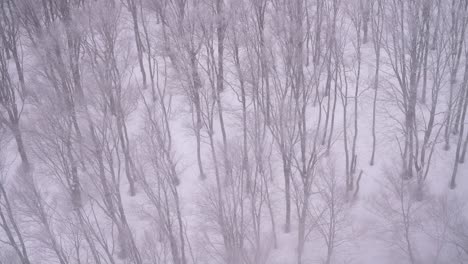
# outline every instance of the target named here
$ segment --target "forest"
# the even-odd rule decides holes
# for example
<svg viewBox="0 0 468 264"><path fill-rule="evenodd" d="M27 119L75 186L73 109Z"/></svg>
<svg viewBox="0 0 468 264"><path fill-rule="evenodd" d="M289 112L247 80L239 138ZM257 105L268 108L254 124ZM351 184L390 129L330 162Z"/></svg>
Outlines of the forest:
<svg viewBox="0 0 468 264"><path fill-rule="evenodd" d="M468 0L0 0L0 264L395 264L468 264L468 168L465 161L468 145L468 34Z"/></svg>

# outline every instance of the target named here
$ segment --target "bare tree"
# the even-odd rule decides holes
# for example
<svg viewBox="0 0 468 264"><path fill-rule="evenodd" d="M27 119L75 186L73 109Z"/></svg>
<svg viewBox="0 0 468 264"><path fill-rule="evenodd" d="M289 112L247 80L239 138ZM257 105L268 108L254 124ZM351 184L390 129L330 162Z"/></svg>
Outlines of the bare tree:
<svg viewBox="0 0 468 264"><path fill-rule="evenodd" d="M454 95L457 94L456 87L458 70L463 49L465 38L466 27L468 22L468 18L461 15L468 11L468 3L465 1L452 1L450 12L450 32L449 37L450 53L448 57L450 60L449 64L450 70L450 82L449 99L447 103L447 112L446 117L447 121L445 127L444 134L445 142L444 149L447 150L450 148L450 132L453 121L452 116L454 101ZM458 127L458 122L456 122L456 127ZM459 108L461 110L461 103ZM456 131L459 128L455 128Z"/></svg>
<svg viewBox="0 0 468 264"><path fill-rule="evenodd" d="M369 28L369 22L371 18L373 5L372 0L362 0L364 1L359 1L359 7L362 13L362 23L363 37L362 41L364 45L368 42Z"/></svg>
<svg viewBox="0 0 468 264"><path fill-rule="evenodd" d="M19 226L17 217L14 212L14 209L9 198L9 193L7 193L6 185L7 173L8 171L7 164L2 160L6 157L2 150L0 153L1 162L0 160L0 226L2 233L6 236L6 240L1 239L2 242L11 247L18 257L21 264L29 264L31 263L24 237L24 233ZM0 127L0 146L3 150L7 146L7 142L5 139L5 133L4 129Z"/></svg>
<svg viewBox="0 0 468 264"><path fill-rule="evenodd" d="M92 140L92 147L97 150L93 153L97 159L97 172L102 190L101 196L105 205L103 209L118 229L119 258L128 258L137 263L143 263L137 246L134 234L131 228L123 202L123 196L121 192L121 172L123 168L130 187L130 196L135 195L135 182L137 178L137 169L133 158L134 152L131 147L127 124L127 118L132 111L136 96L131 96L130 90L133 86L126 85L130 77L125 56L123 61L116 57L116 52L124 52L126 48L119 45L120 31L118 20L120 12L119 8L110 6L104 2L103 7L107 7L114 16L106 17L100 11L90 12L95 15L90 18L90 29L92 33L86 47L89 57L90 68L94 73L93 84L100 88L97 99L88 98L94 108L86 109ZM90 113L94 113L99 119L94 121Z"/></svg>
<svg viewBox="0 0 468 264"><path fill-rule="evenodd" d="M460 120L461 121L460 126L455 157L454 166L452 173L450 184L450 188L453 189L456 187L456 178L458 170L459 162L464 159L464 154L467 148L462 149L463 139L465 131L465 123L466 113L468 105L468 89L465 87L468 82L468 63L465 66L465 71L459 100L461 104L463 104ZM468 53L465 49L465 57L468 58Z"/></svg>
<svg viewBox="0 0 468 264"><path fill-rule="evenodd" d="M337 58L336 53L340 51L337 50L337 42L339 38L337 31L339 30L340 22L338 15L339 15L341 1L332 1L325 10L333 14L328 18L327 25L327 29L325 33L328 45L324 48L326 59L326 68L327 74L325 86L325 94L327 102L325 113L325 122L323 132L322 145L325 145L327 136L328 135L327 151L330 151L334 130L336 111L337 100L338 76ZM318 88L315 97L315 101L325 99L319 99L320 94ZM331 93L332 85L334 81L333 94ZM333 106L331 104L333 96Z"/></svg>
<svg viewBox="0 0 468 264"><path fill-rule="evenodd" d="M375 69L373 86L374 92L372 118L372 135L373 139L372 144L372 152L370 161L370 165L373 166L375 161L376 143L377 140L376 135L376 120L377 102L379 86L379 80L381 60L381 50L383 38L384 14L384 4L382 0L375 0L371 2L371 17L372 41L375 54Z"/></svg>
<svg viewBox="0 0 468 264"><path fill-rule="evenodd" d="M22 62L22 56L23 56L20 43L21 43L20 34L20 20L18 16L18 8L15 3L15 1L5 0L0 3L2 15L2 19L0 23L0 32L7 59L13 58L20 88L19 90L20 94L24 95L26 93L26 89L24 72L24 68Z"/></svg>
<svg viewBox="0 0 468 264"><path fill-rule="evenodd" d="M141 0L126 0L122 1L127 9L130 13L132 18L133 29L133 33L135 38L135 45L137 49L137 53L138 63L140 68L141 76L143 80L143 86L146 90L147 85L146 74L145 68L143 62L143 56L144 48L140 30L140 24L139 17L144 16L140 11L142 10L137 7L141 6Z"/></svg>
<svg viewBox="0 0 468 264"><path fill-rule="evenodd" d="M435 249L430 256L434 263L452 262L457 263L462 263L466 261L468 257L468 252L466 246L466 224L468 223L466 217L461 213L466 206L459 195L451 196L445 194L433 197L433 198L426 208L427 214L427 219L422 227L422 231L433 241L433 248Z"/></svg>
<svg viewBox="0 0 468 264"><path fill-rule="evenodd" d="M415 134L416 149L415 158L415 169L417 177L418 186L417 197L421 201L423 197L423 190L427 176L431 167L431 162L436 144L443 127L444 120L438 117L438 107L440 107L440 102L441 92L445 87L444 77L446 74L448 69L447 50L447 43L446 38L442 38L436 43L434 43L433 51L427 59L431 62L430 72L432 79L432 85L430 91L430 105L426 107L422 106L417 109L419 116L423 117L415 121ZM423 131L424 135L421 143L419 131ZM441 36L445 36L448 33L445 31L438 32ZM424 118L427 114L428 111L428 119ZM429 45L427 41L425 45Z"/></svg>
<svg viewBox="0 0 468 264"><path fill-rule="evenodd" d="M60 238L55 228L56 224L54 220L58 213L55 206L45 200L44 195L34 177L31 176L31 172L25 171L21 171L15 181L14 195L16 203L15 207L21 217L22 221L28 222L30 226L36 227L31 235L41 248L42 247L45 254L51 254L48 259L53 259L61 264L68 264L69 260L65 250L64 245L60 243Z"/></svg>
<svg viewBox="0 0 468 264"><path fill-rule="evenodd" d="M162 24L162 31L164 39L165 49L165 55L169 57L172 63L172 66L178 74L183 87L182 91L190 103L192 118L192 125L196 136L197 152L197 159L200 179L205 179L206 177L204 170L202 158L202 135L201 131L203 126L201 91L204 89L200 72L199 58L202 41L198 36L200 28L197 19L198 5L196 1L174 1L174 2L162 4L154 2L155 7Z"/></svg>
<svg viewBox="0 0 468 264"><path fill-rule="evenodd" d="M388 33L384 48L388 56L392 70L398 82L398 91L396 100L405 120L402 126L404 138L404 143L402 149L402 158L403 166L402 176L408 178L412 178L414 170L414 162L416 150L415 147L416 142L415 135L417 131L415 126L417 121L416 116L417 96L421 70L423 65L424 43L424 36L422 28L422 1L417 1L407 2L398 0L389 3L387 16L385 20Z"/></svg>
<svg viewBox="0 0 468 264"><path fill-rule="evenodd" d="M159 224L164 238L169 245L170 250L173 263L182 264L188 263L186 233L186 229L182 214L181 204L178 191L176 186L179 184L179 174L172 145L171 136L172 132L169 123L171 112L170 96L167 92L167 88L166 83L156 83L158 96L159 100L155 102L148 101L142 96L146 112L147 124L145 128L145 137L150 144L143 146L144 156L149 157L148 163L157 176L153 178L142 171L142 182L143 188L149 200L154 207L156 212L154 217ZM164 70L163 75L168 74ZM154 65L158 65L157 60ZM168 67L164 65L165 70Z"/></svg>
<svg viewBox="0 0 468 264"><path fill-rule="evenodd" d="M2 109L0 112L0 123L7 126L15 137L16 144L23 163L26 167L29 163L25 148L24 138L20 126L20 120L25 101L25 85L23 69L20 59L21 55L18 50L19 34L19 23L16 14L16 9L13 1L2 1L0 6L2 14L2 18L0 21L0 31L2 35L2 39L0 51L0 71L1 75L0 82L0 104ZM10 53L14 60L17 74L19 79L17 83L12 77L11 69L9 69L9 61Z"/></svg>
<svg viewBox="0 0 468 264"><path fill-rule="evenodd" d="M121 152L123 153L125 165L125 172L129 185L129 191L131 196L136 195L136 190L135 183L136 179L135 172L135 166L132 155L131 144L128 131L127 119L133 108L132 101L136 97L131 97L129 92L130 86L126 84L129 70L126 66L126 55L120 61L116 54L120 51L124 51L124 48L118 45L119 35L121 31L118 22L120 10L114 8L114 12L115 17L107 18L100 14L96 15L96 27L91 29L93 33L87 46L90 57L90 62L96 78L96 82L102 90L102 96L111 115L117 131Z"/></svg>
<svg viewBox="0 0 468 264"><path fill-rule="evenodd" d="M360 91L359 91L361 76L361 67L362 61L361 48L362 44L361 33L361 27L363 23L363 19L364 13L360 10L358 8L362 9L364 4L362 0L360 0L357 5L352 3L347 7L347 11L350 17L356 33L355 37L355 41L353 41L353 45L355 49L356 57L356 65L353 66L354 80L355 84L354 91L354 102L353 109L354 107L353 130L352 137L351 150L350 154L351 158L347 172L347 186L348 190L353 190L354 186L354 175L356 172L358 158L356 150L358 135L358 99ZM346 108L347 104L345 104L344 111L344 127L348 125L346 121L347 110ZM346 132L347 128L344 128L344 133L344 137L347 137ZM345 81L347 80L347 77L344 77ZM349 148L346 145L345 148ZM345 72L346 75L346 69Z"/></svg>
<svg viewBox="0 0 468 264"><path fill-rule="evenodd" d="M412 184L408 184L393 167L385 172L385 178L381 183L382 191L373 200L371 210L381 219L384 230L384 236L380 237L390 246L403 254L411 264L418 263L418 250L415 238L416 228L421 221L422 204L415 199L412 191Z"/></svg>
<svg viewBox="0 0 468 264"><path fill-rule="evenodd" d="M350 205L347 198L345 185L342 185L338 175L336 174L335 163L332 156L319 165L318 173L318 177L314 184L320 197L320 202L313 205L310 211L315 224L316 228L325 241L326 249L327 252L325 262L328 264L333 263L335 252L338 247L345 243L348 238L345 229L349 224L349 216L348 216Z"/></svg>
<svg viewBox="0 0 468 264"><path fill-rule="evenodd" d="M455 199L433 200L442 166L450 160L437 155L438 146L448 149L456 138L450 187L455 189L468 146L466 123L468 104L468 53L465 46L468 0L417 0L201 0L0 0L0 141L6 139L8 144L1 145L0 174L0 263L28 264L37 262L67 264L169 263L182 264L206 262L250 264L267 263L286 250L297 250L287 256L299 264L315 259L330 264L341 260L351 238L358 243L369 241L355 233L355 221L376 220L384 227L378 237L403 256L402 261L412 263L467 262L466 220L459 191L449 193ZM386 158L376 154L384 150L401 157L401 163L381 172ZM364 167L361 159L368 152L374 176L360 186ZM374 216L358 211L369 204ZM360 199L370 192L376 192L371 201ZM285 235L277 232L278 220L284 227ZM186 126L190 129L188 138L180 129ZM308 254L309 248L317 244L322 246ZM193 176L206 180L196 185Z"/></svg>

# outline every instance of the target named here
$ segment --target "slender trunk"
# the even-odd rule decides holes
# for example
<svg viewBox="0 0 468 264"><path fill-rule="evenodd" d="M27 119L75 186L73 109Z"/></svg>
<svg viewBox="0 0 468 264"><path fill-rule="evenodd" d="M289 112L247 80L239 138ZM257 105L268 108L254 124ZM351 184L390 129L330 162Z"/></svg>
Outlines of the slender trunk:
<svg viewBox="0 0 468 264"><path fill-rule="evenodd" d="M224 13L223 7L224 5L223 0L217 0L216 5L216 11L218 22L217 28L218 50L218 59L217 63L218 65L216 91L214 91L218 110L218 116L221 129L223 144L224 165L227 178L228 181L231 181L231 168L230 161L228 157L228 151L227 138L223 114L223 110L221 98L221 92L224 91L224 40L225 36Z"/></svg>
<svg viewBox="0 0 468 264"><path fill-rule="evenodd" d="M240 87L241 91L242 117L242 122L243 144L243 163L242 167L246 174L246 187L248 193L251 189L251 181L249 159L248 146L248 135L247 128L248 130L247 119L247 101L245 87L244 78L241 67L240 63L238 43L237 42L236 36L234 36L235 40L234 49L234 59L239 80Z"/></svg>
<svg viewBox="0 0 468 264"><path fill-rule="evenodd" d="M290 195L291 189L290 191L291 166L289 157L285 153L286 150L282 150L283 154L282 153L283 170L285 185L285 193L286 213L286 217L284 230L285 234L290 232L291 218L291 193Z"/></svg>
<svg viewBox="0 0 468 264"><path fill-rule="evenodd" d="M135 264L142 264L142 262L140 254L129 225L127 219L122 202L122 198L120 193L119 186L116 186L117 190L116 191L116 195L117 207L119 214L119 218L120 222L118 226L119 226L119 242L123 244L125 248L121 248L126 253L129 248L131 255L132 259Z"/></svg>
<svg viewBox="0 0 468 264"><path fill-rule="evenodd" d="M410 236L409 232L410 232L409 228L409 224L407 221L409 220L406 220L405 235L405 240L407 248L407 251L410 261L411 264L415 264L415 260L413 252L412 246L409 235Z"/></svg>
<svg viewBox="0 0 468 264"><path fill-rule="evenodd" d="M463 150L459 160L458 161L458 162L463 164L465 160L465 156L467 151L468 145L468 133L467 133L463 146Z"/></svg>
<svg viewBox="0 0 468 264"><path fill-rule="evenodd" d="M462 121L460 125L460 133L458 139L455 159L454 166L452 173L450 185L450 189L455 189L456 185L456 179L461 152L462 145L464 133L464 128L465 122L464 122L466 115L468 104L468 89L465 89L462 117L461 118Z"/></svg>
<svg viewBox="0 0 468 264"><path fill-rule="evenodd" d="M71 186L69 186L71 194L71 201L75 210L79 210L82 206L81 195L81 188L80 181L78 176L78 172L77 163L75 158L73 155L73 147L71 141L70 135L69 134L66 140L66 145L67 157L68 161L70 164L71 174L71 178L69 184Z"/></svg>
<svg viewBox="0 0 468 264"><path fill-rule="evenodd" d="M355 88L354 101L354 132L352 146L352 153L351 168L350 189L353 189L354 181L354 175L356 171L357 163L357 156L356 149L358 133L358 101L359 89L359 85L361 70L361 46L360 35L358 32L357 47L357 64L358 62L357 69L356 84Z"/></svg>
<svg viewBox="0 0 468 264"><path fill-rule="evenodd" d="M330 114L331 94L330 95L332 77L331 64L331 55L332 51L330 48L327 63L327 77L325 87L325 94L327 97L327 108L326 112L325 125L322 140L322 145L325 145L327 135L329 119Z"/></svg>
<svg viewBox="0 0 468 264"><path fill-rule="evenodd" d="M266 177L264 177L264 183L266 190L266 199L270 217L271 224L272 226L273 238L274 248L277 249L278 247L277 237L276 232L276 224L273 210L271 201L270 194L268 187L268 183Z"/></svg>
<svg viewBox="0 0 468 264"><path fill-rule="evenodd" d="M13 230L15 234L14 236L12 231L8 225L6 218L2 210L2 208L0 205L0 217L2 221L0 225L4 230L9 240L11 246L13 247L21 261L22 264L29 264L31 263L29 259L28 253L25 245L22 233L21 233L14 217L12 208L5 189L3 183L0 182L0 199L3 195L4 202L5 200L5 205L6 213ZM16 242L15 235L18 241Z"/></svg>
<svg viewBox="0 0 468 264"><path fill-rule="evenodd" d="M425 17L427 18L424 18L425 25L425 29L423 57L423 84L421 97L421 101L424 105L426 103L427 83L428 62L429 44L430 33L429 22L429 17ZM426 15L429 16L429 14Z"/></svg>
<svg viewBox="0 0 468 264"><path fill-rule="evenodd" d="M457 101L456 106L456 112L454 124L452 129L452 133L453 135L457 135L459 132L461 117L461 116L463 109L463 102L459 98L455 101ZM463 93L464 87L462 87L462 89L461 93Z"/></svg>
<svg viewBox="0 0 468 264"><path fill-rule="evenodd" d="M138 61L143 80L143 86L145 90L147 86L146 75L145 70L143 62L143 46L140 34L138 20L138 15L135 0L127 0L128 7L130 12L132 16L133 28L135 39L135 41L137 49Z"/></svg>
<svg viewBox="0 0 468 264"><path fill-rule="evenodd" d="M23 94L26 92L26 88L24 76L23 68L21 65L21 61L18 54L16 45L12 50L13 60L14 58L15 65L17 72L21 90L22 94Z"/></svg>
<svg viewBox="0 0 468 264"><path fill-rule="evenodd" d="M225 225L224 212L224 203L222 193L222 188L220 175L219 171L218 164L213 137L213 131L210 127L209 135L211 154L214 164L217 192L217 219L219 226L221 229L221 233L223 238L223 242L227 256L227 263L232 264L232 255L231 257L232 250L228 235L226 231L227 226Z"/></svg>
<svg viewBox="0 0 468 264"><path fill-rule="evenodd" d="M450 148L450 130L452 123L451 117L452 113L453 101L453 95L455 87L456 81L456 74L453 69L450 75L450 80L449 99L448 106L446 116L446 120L444 138L445 141L444 150L449 150Z"/></svg>
<svg viewBox="0 0 468 264"><path fill-rule="evenodd" d="M133 171L134 169L133 162L131 158L128 142L128 138L126 136L126 129L125 122L123 119L121 111L120 110L117 114L116 118L117 122L117 127L120 144L124 155L125 168L125 172L129 185L129 190L130 196L135 196L136 192L135 187L135 179Z"/></svg>
<svg viewBox="0 0 468 264"><path fill-rule="evenodd" d="M27 166L29 165L29 163L28 156L27 156L24 144L22 133L19 127L19 120L12 123L12 131L16 142L17 148L21 158L23 164Z"/></svg>
<svg viewBox="0 0 468 264"><path fill-rule="evenodd" d="M315 44L313 58L313 63L317 65L319 64L320 57L321 51L321 39L322 17L322 9L324 2L325 1L317 1L316 9L317 17L316 15L315 36Z"/></svg>
<svg viewBox="0 0 468 264"><path fill-rule="evenodd" d="M309 199L310 194L308 189L307 188L307 183L303 183L305 184L303 192L304 198L302 199L304 199L299 217L298 230L298 257L297 255L298 264L302 264L302 258L304 250L304 248L306 240L306 215L308 214L309 206Z"/></svg>
<svg viewBox="0 0 468 264"><path fill-rule="evenodd" d="M264 19L265 13L265 9L266 3L259 2L259 6L256 6L257 12L258 27L260 39L260 49L261 59L260 57L261 66L262 82L264 82L264 91L266 95L266 102L264 103L266 123L267 125L270 124L270 120L271 116L270 112L271 110L271 101L269 77L269 71L267 63L267 51L265 45L264 26L265 17Z"/></svg>
<svg viewBox="0 0 468 264"><path fill-rule="evenodd" d="M435 26L433 34L431 49L434 50L435 50L437 45L439 32L440 25L441 11L441 2L442 4L443 0L438 0L437 10L437 14L436 19Z"/></svg>
<svg viewBox="0 0 468 264"><path fill-rule="evenodd" d="M232 171L229 157L228 156L228 147L226 131L224 121L223 113L223 109L220 97L220 93L216 98L218 109L218 117L221 129L222 138L223 142L223 153L225 172L227 177L227 181L231 181L232 179Z"/></svg>
<svg viewBox="0 0 468 264"><path fill-rule="evenodd" d="M182 215L180 208L180 204L179 197L177 191L175 191L174 196L176 208L177 222L179 230L179 236L180 244L181 250L180 248L181 254L181 262L182 264L186 264L187 260L185 250L185 242L184 235L185 229L183 224Z"/></svg>
<svg viewBox="0 0 468 264"><path fill-rule="evenodd" d="M345 91L341 93L341 98L343 106L343 136L344 142L343 142L345 153L346 183L346 187L347 191L350 191L350 181L351 173L349 153L348 138L348 124L347 126L348 120L348 115L347 111L348 101L348 83L347 79L346 74L347 73L343 72L344 76L344 85Z"/></svg>
<svg viewBox="0 0 468 264"><path fill-rule="evenodd" d="M225 39L224 12L223 7L224 5L223 0L217 0L216 4L217 26L216 30L218 43L217 41L218 60L217 63L218 64L217 81L217 85L218 93L224 91L224 37Z"/></svg>
<svg viewBox="0 0 468 264"><path fill-rule="evenodd" d="M362 16L363 20L362 24L363 32L363 41L362 39L363 44L366 44L368 41L368 32L370 16L370 2L367 0L360 0L365 2L364 3L365 6L361 6L362 10ZM362 5L363 3L361 2L360 4Z"/></svg>
<svg viewBox="0 0 468 264"><path fill-rule="evenodd" d="M192 52L190 62L191 60L191 68L192 72L193 84L192 98L193 98L192 102L195 108L196 122L195 126L195 131L197 147L197 158L199 173L199 177L203 180L207 178L204 172L202 160L201 155L202 150L201 149L201 140L202 118L200 97L201 81L198 72L196 58Z"/></svg>
<svg viewBox="0 0 468 264"><path fill-rule="evenodd" d="M145 20L145 16L143 13L143 4L140 4L141 21L143 30L147 56L146 57L148 65L148 70L150 78L152 100L156 102L155 81L155 66L157 72L157 63L155 59L153 65L153 56L151 47L151 43L150 36L148 30L147 22ZM165 27L163 30L165 31ZM163 35L165 34L164 32Z"/></svg>
<svg viewBox="0 0 468 264"><path fill-rule="evenodd" d="M407 144L407 163L406 167L405 176L410 179L413 177L414 152L414 145L415 137L414 139L415 127L415 113L416 91L414 85L410 92L409 107L409 111L405 114L407 115L406 120L406 126L407 132L406 130Z"/></svg>
<svg viewBox="0 0 468 264"><path fill-rule="evenodd" d="M338 79L338 72L337 65L335 72L335 79L334 92L333 96L334 96L333 102L332 115L330 129L330 133L328 137L327 151L327 155L330 152L332 139L333 137L334 127L335 121L335 117L337 101Z"/></svg>
<svg viewBox="0 0 468 264"><path fill-rule="evenodd" d="M378 93L379 81L380 61L380 51L376 51L376 66L374 84L374 93L372 114L372 139L373 137L372 144L372 152L370 161L370 165L373 166L375 161L376 143L376 109Z"/></svg>

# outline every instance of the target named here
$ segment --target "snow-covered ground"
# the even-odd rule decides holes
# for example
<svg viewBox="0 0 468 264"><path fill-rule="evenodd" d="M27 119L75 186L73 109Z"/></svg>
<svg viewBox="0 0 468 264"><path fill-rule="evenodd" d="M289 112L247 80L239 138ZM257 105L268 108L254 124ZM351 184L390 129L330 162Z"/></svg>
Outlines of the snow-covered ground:
<svg viewBox="0 0 468 264"><path fill-rule="evenodd" d="M385 264L468 263L468 190L467 165L459 162L456 189L449 189L460 135L464 144L466 133L449 133L451 148L444 150L448 105L452 104L452 119L466 111L468 66L465 62L465 40L458 44L459 31L450 31L452 23L463 29L467 26L466 9L456 17L450 3L418 0L419 5L402 4L407 16L418 14L417 22L404 20L403 34L393 27L391 18L401 16L394 1L367 0L339 1L168 1L116 1L116 7L103 0L75 4L64 2L72 11L71 26L66 27L65 12L52 4L50 8L61 14L55 19L46 16L40 1L19 0L13 9L19 20L3 14L1 33L7 34L8 23L18 23L18 40L27 93L22 92L14 59L6 56L7 42L2 41L0 105L0 202L0 264L74 263L156 263L257 264L328 263ZM427 49L427 102L420 102L424 67L419 67L412 150L414 176L409 179L404 175L402 158L405 144L406 98L397 74L403 74L399 59L408 72L414 67L410 52L399 54L401 45L411 51L411 22L418 26L418 41L426 41L423 11L422 2L430 2L429 37L439 32L434 49ZM373 35L375 15L384 18L377 99L374 103L376 58ZM22 160L9 113L13 106L7 94L8 87L14 87L14 102L20 113L19 126L29 162ZM370 7L369 40L360 47L362 64L358 64L357 37L353 22L366 23L361 5ZM291 209L291 232L285 232L286 204L284 150L289 148ZM225 23L223 91L219 90L219 22ZM449 48L453 43L460 45L461 57L455 85L449 84L454 57ZM196 100L200 100L201 163L206 179L201 179L197 148L197 128ZM142 60L140 65L135 39L135 23L128 7L136 4ZM256 10L263 2L265 6L263 56ZM370 165L373 146L372 121L375 102L375 164ZM321 16L320 50L312 41ZM265 103L270 92L270 119L267 123ZM422 44L415 46L420 60L426 50ZM32 27L30 19L36 16L41 30ZM346 174L354 176L353 187L347 186ZM312 53L320 52L320 63L312 62ZM431 107L436 101L434 121L430 126ZM135 180L135 195L131 194L129 177ZM376 14L377 4L382 2L386 11ZM79 62L80 77L74 76L75 62ZM278 130L285 137L284 146L279 145ZM355 172L349 173L353 154L355 158ZM340 5L337 17L332 16L334 4ZM146 83L144 87L140 66L145 70ZM300 228L305 242L301 253ZM184 4L184 14L174 2ZM325 92L329 75L329 95ZM224 20L215 18L222 11Z"/></svg>

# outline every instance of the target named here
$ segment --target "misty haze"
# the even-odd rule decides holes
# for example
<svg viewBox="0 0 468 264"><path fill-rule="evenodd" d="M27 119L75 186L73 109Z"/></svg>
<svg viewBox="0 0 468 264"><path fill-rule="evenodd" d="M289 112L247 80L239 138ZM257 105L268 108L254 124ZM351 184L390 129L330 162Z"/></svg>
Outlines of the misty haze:
<svg viewBox="0 0 468 264"><path fill-rule="evenodd" d="M468 131L468 0L0 0L0 264L468 264L468 257Z"/></svg>

